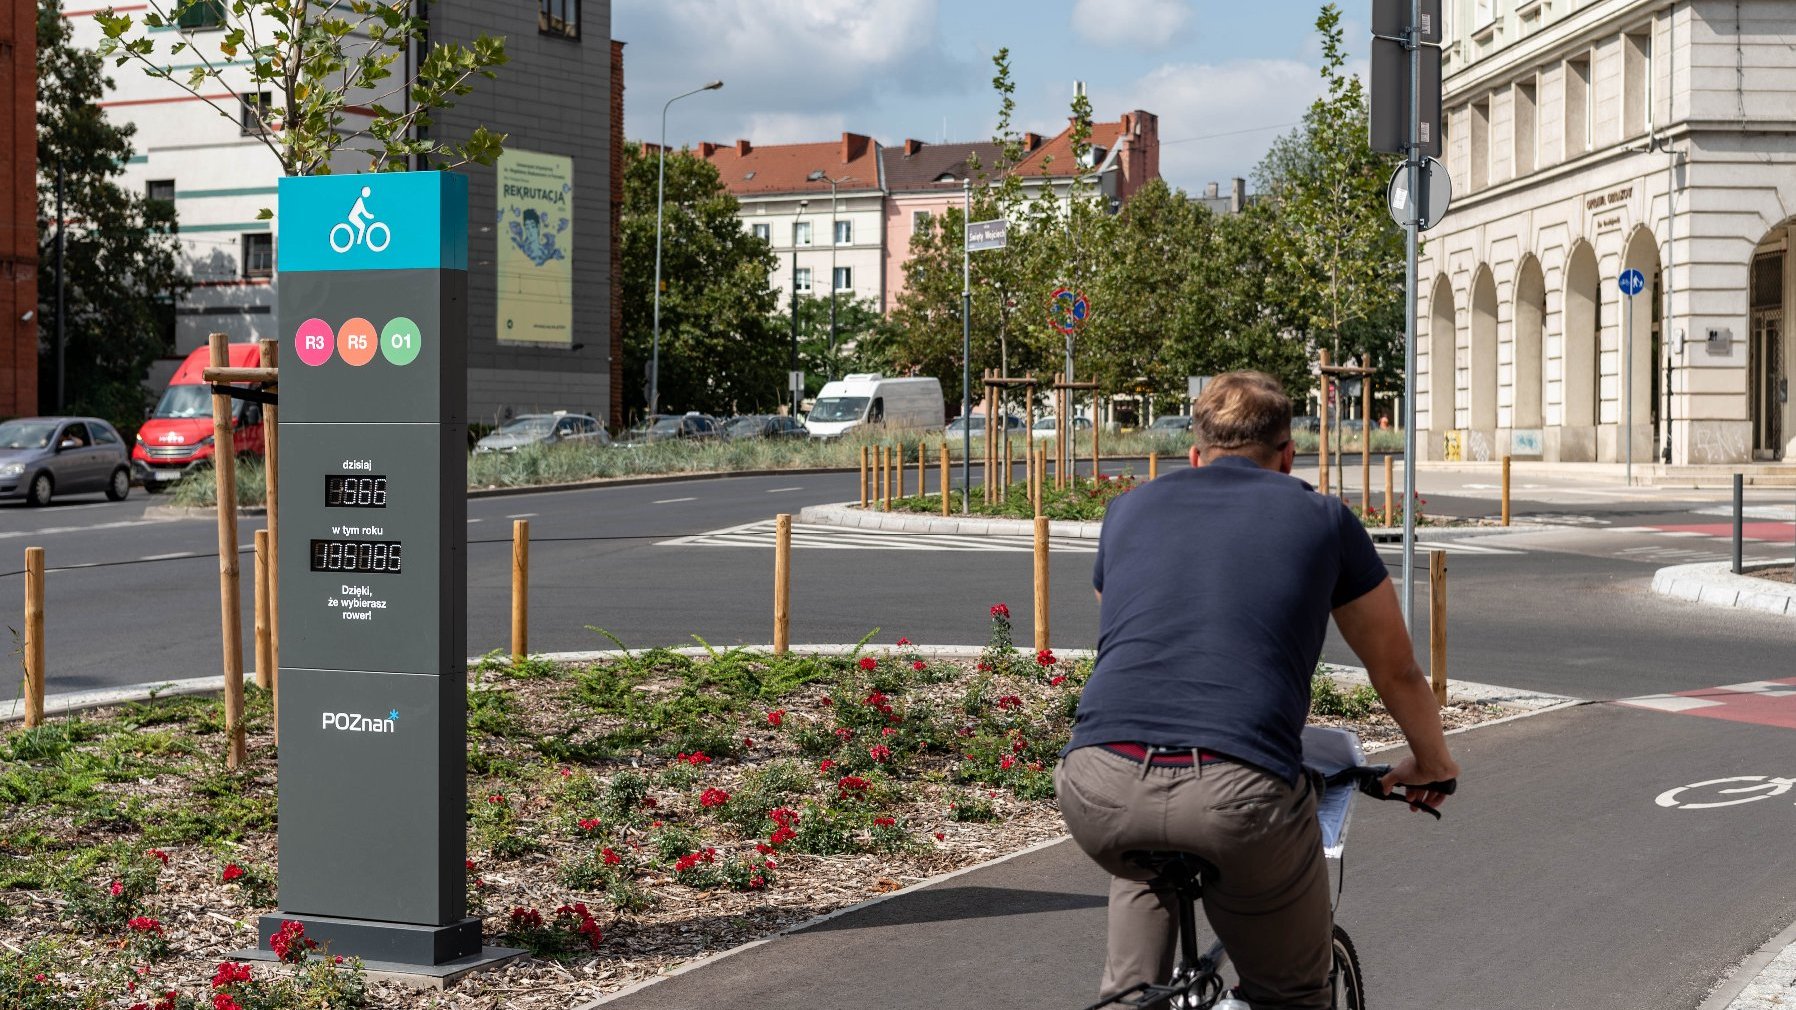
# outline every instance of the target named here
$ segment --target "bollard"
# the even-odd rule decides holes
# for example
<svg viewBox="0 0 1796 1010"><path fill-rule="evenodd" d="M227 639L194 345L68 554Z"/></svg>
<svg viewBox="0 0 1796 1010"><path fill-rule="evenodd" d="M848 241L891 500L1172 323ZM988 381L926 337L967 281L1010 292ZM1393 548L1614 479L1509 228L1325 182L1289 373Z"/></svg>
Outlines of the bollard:
<svg viewBox="0 0 1796 1010"><path fill-rule="evenodd" d="M940 448L940 481L941 513L944 518L950 517L950 461L948 444L944 441Z"/></svg>
<svg viewBox="0 0 1796 1010"><path fill-rule="evenodd" d="M220 582L223 685L228 770L236 770L248 757L243 719L244 713L240 588L237 533L235 459L232 418L233 406L229 395L213 394L212 401L214 424L214 464ZM229 368L228 337L223 333L209 334L209 360L212 368Z"/></svg>
<svg viewBox="0 0 1796 1010"><path fill-rule="evenodd" d="M926 476L927 470L927 457L926 444L919 440L917 463L917 497L926 498L927 484Z"/></svg>
<svg viewBox="0 0 1796 1010"><path fill-rule="evenodd" d="M45 643L44 636L45 550L41 547L28 547L25 552L24 666L25 728L33 728L43 723L45 698Z"/></svg>
<svg viewBox="0 0 1796 1010"><path fill-rule="evenodd" d="M859 501L859 506L864 509L869 505L869 461L870 447L863 445L860 450Z"/></svg>
<svg viewBox="0 0 1796 1010"><path fill-rule="evenodd" d="M881 445L874 448L874 456L875 474L872 486L875 507L883 510L885 497L884 486L886 475L885 455L886 449Z"/></svg>
<svg viewBox="0 0 1796 1010"><path fill-rule="evenodd" d="M1445 705L1447 695L1447 575L1446 552L1442 550L1430 551L1429 567L1430 599L1429 623L1430 627L1430 677L1437 704Z"/></svg>
<svg viewBox="0 0 1796 1010"><path fill-rule="evenodd" d="M774 617L773 650L776 655L784 655L789 651L790 603L790 562L792 515L779 513L776 517L776 541L774 587Z"/></svg>
<svg viewBox="0 0 1796 1010"><path fill-rule="evenodd" d="M1050 649L1049 594L1049 521L1038 514L1034 520L1034 640L1037 653Z"/></svg>
<svg viewBox="0 0 1796 1010"><path fill-rule="evenodd" d="M266 690L272 688L272 655L269 620L270 609L269 576L270 537L267 529L254 532L254 570L253 574L256 680L258 687Z"/></svg>
<svg viewBox="0 0 1796 1010"><path fill-rule="evenodd" d="M1733 493L1733 529L1732 572L1737 575L1743 574L1743 474L1737 473L1733 475L1732 489Z"/></svg>
<svg viewBox="0 0 1796 1010"><path fill-rule="evenodd" d="M900 478L902 474L901 468L897 465L900 449L895 446L889 449L886 456L886 465L887 471L885 483L884 510L888 512L892 511L895 494L894 484L896 478Z"/></svg>
<svg viewBox="0 0 1796 1010"><path fill-rule="evenodd" d="M1157 452L1150 451L1148 455L1148 481L1157 480L1158 460Z"/></svg>
<svg viewBox="0 0 1796 1010"><path fill-rule="evenodd" d="M511 648L513 663L520 662L527 656L528 616L529 523L526 518L514 520L512 567Z"/></svg>
<svg viewBox="0 0 1796 1010"><path fill-rule="evenodd" d="M1501 526L1507 527L1511 525L1511 455L1505 454L1502 460L1501 493Z"/></svg>
<svg viewBox="0 0 1796 1010"><path fill-rule="evenodd" d="M1384 458L1384 503L1383 526L1387 528L1393 526L1394 496L1393 457L1387 454Z"/></svg>

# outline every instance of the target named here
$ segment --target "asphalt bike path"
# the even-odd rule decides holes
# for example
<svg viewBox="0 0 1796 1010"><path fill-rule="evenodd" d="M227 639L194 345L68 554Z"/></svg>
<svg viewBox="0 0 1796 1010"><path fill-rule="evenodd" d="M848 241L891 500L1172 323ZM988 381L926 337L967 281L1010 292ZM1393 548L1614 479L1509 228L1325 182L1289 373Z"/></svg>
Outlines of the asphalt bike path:
<svg viewBox="0 0 1796 1010"><path fill-rule="evenodd" d="M1371 1008L1412 1010L1487 1010L1520 1005L1587 1010L1692 1010L1733 966L1796 917L1796 852L1786 842L1796 823L1796 790L1757 799L1777 786L1735 795L1683 787L1722 777L1796 777L1792 731L1596 703L1457 734L1452 740L1467 777L1439 824L1392 804L1359 803L1350 829L1343 900L1337 917L1360 949ZM1084 1006L1090 1001L1103 957L1106 879L1069 841L890 899L691 970L607 1003L621 1010L683 1010L690 1007L876 1006L898 1010L1015 1010Z"/></svg>

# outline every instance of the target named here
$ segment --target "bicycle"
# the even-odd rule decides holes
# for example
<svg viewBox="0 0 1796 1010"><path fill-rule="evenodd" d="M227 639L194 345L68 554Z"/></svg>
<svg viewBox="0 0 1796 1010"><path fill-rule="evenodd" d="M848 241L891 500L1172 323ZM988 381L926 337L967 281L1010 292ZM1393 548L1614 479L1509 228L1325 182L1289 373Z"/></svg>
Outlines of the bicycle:
<svg viewBox="0 0 1796 1010"><path fill-rule="evenodd" d="M329 234L329 243L334 252L345 253L359 243L363 244L372 252L379 253L387 247L391 239L390 230L386 224L378 221L362 222L361 217L368 215L363 201L371 195L371 188L364 186L348 220L335 224ZM343 241L339 244L338 237L339 230L343 233ZM377 230L382 237L377 242L375 235Z"/></svg>
<svg viewBox="0 0 1796 1010"><path fill-rule="evenodd" d="M1169 984L1141 983L1089 1006L1085 1009L1169 1007L1173 1010L1252 1010L1232 994L1222 975L1228 956L1219 940L1206 951L1199 952L1195 907L1202 898L1204 880L1221 876L1215 867L1192 852L1144 851L1128 854L1133 863L1154 874L1157 885L1170 887L1178 901L1179 963ZM1401 793L1383 794L1381 783L1390 765L1365 765L1357 736L1346 730L1313 726L1303 729L1304 768L1317 773L1324 788L1318 802L1325 858L1330 861L1332 874L1338 876L1352 800L1356 791L1381 800L1409 802ZM1365 1010L1364 983L1358 953L1346 931L1337 923L1332 927L1331 1006L1337 1010ZM1451 794L1456 790L1456 779L1417 787L1422 790ZM1440 819L1439 810L1418 802L1415 807Z"/></svg>

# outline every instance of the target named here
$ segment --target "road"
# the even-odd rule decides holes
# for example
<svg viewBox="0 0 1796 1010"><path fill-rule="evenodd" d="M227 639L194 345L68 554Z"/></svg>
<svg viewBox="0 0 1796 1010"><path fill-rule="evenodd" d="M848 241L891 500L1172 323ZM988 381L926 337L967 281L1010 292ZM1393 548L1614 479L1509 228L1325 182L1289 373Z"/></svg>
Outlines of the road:
<svg viewBox="0 0 1796 1010"><path fill-rule="evenodd" d="M1522 1001L1581 1008L1694 1008L1721 974L1796 917L1793 797L1711 810L1666 809L1653 799L1672 787L1728 776L1791 776L1796 703L1787 618L1678 604L1645 591L1657 566L1728 556L1723 494L1631 489L1576 479L1540 479L1517 487L1516 514L1567 525L1450 541L1450 676L1549 691L1595 702L1458 737L1467 783L1440 826L1381 806L1357 816L1342 919L1359 942L1376 1006L1478 1010ZM771 514L855 495L853 474L717 479L480 499L470 502L470 654L507 643L510 520L532 522L532 647L544 651L607 647L587 625L608 628L631 645L766 642L771 614ZM876 992L878 1006L919 1007L1082 1006L1102 955L1102 880L1070 845L1058 845L757 949L631 997L622 1007L848 1005ZM51 561L48 637L53 691L203 674L217 669L215 528L205 520L147 521L137 496L125 504L0 510L0 553L40 543ZM1025 545L974 538L896 538L835 529L800 530L794 561L794 641L850 642L878 627L878 640L973 644L984 639L990 603L1009 602L1027 639L1030 559ZM1095 630L1088 543L1060 543L1052 559L1054 644L1089 647ZM1788 558L1796 531L1787 491L1751 491L1748 557ZM1478 516L1496 511L1494 490L1475 475L1424 472L1428 512ZM0 576L0 613L20 613L20 578ZM915 964L931 964L927 985L917 985ZM1334 640L1327 658L1353 661ZM840 970L812 971L821 957Z"/></svg>

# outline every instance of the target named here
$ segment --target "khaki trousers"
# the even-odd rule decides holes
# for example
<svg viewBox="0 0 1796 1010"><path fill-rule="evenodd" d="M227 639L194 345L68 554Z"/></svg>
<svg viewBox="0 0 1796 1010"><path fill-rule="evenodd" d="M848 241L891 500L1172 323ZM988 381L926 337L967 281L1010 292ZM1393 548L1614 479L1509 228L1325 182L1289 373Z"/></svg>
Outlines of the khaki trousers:
<svg viewBox="0 0 1796 1010"><path fill-rule="evenodd" d="M1255 1010L1329 1010L1332 917L1328 875L1322 851L1314 791L1304 777L1294 787L1265 772L1232 762L1215 762L1186 768L1151 766L1094 746L1071 751L1056 769L1055 778L1061 812L1076 843L1114 877L1109 896L1108 955L1099 998L1105 998L1143 982L1166 984L1173 974L1177 936L1177 899L1148 886L1149 873L1122 858L1127 851L1191 851L1218 868L1220 879L1204 881L1203 911L1239 973L1241 994Z"/></svg>

